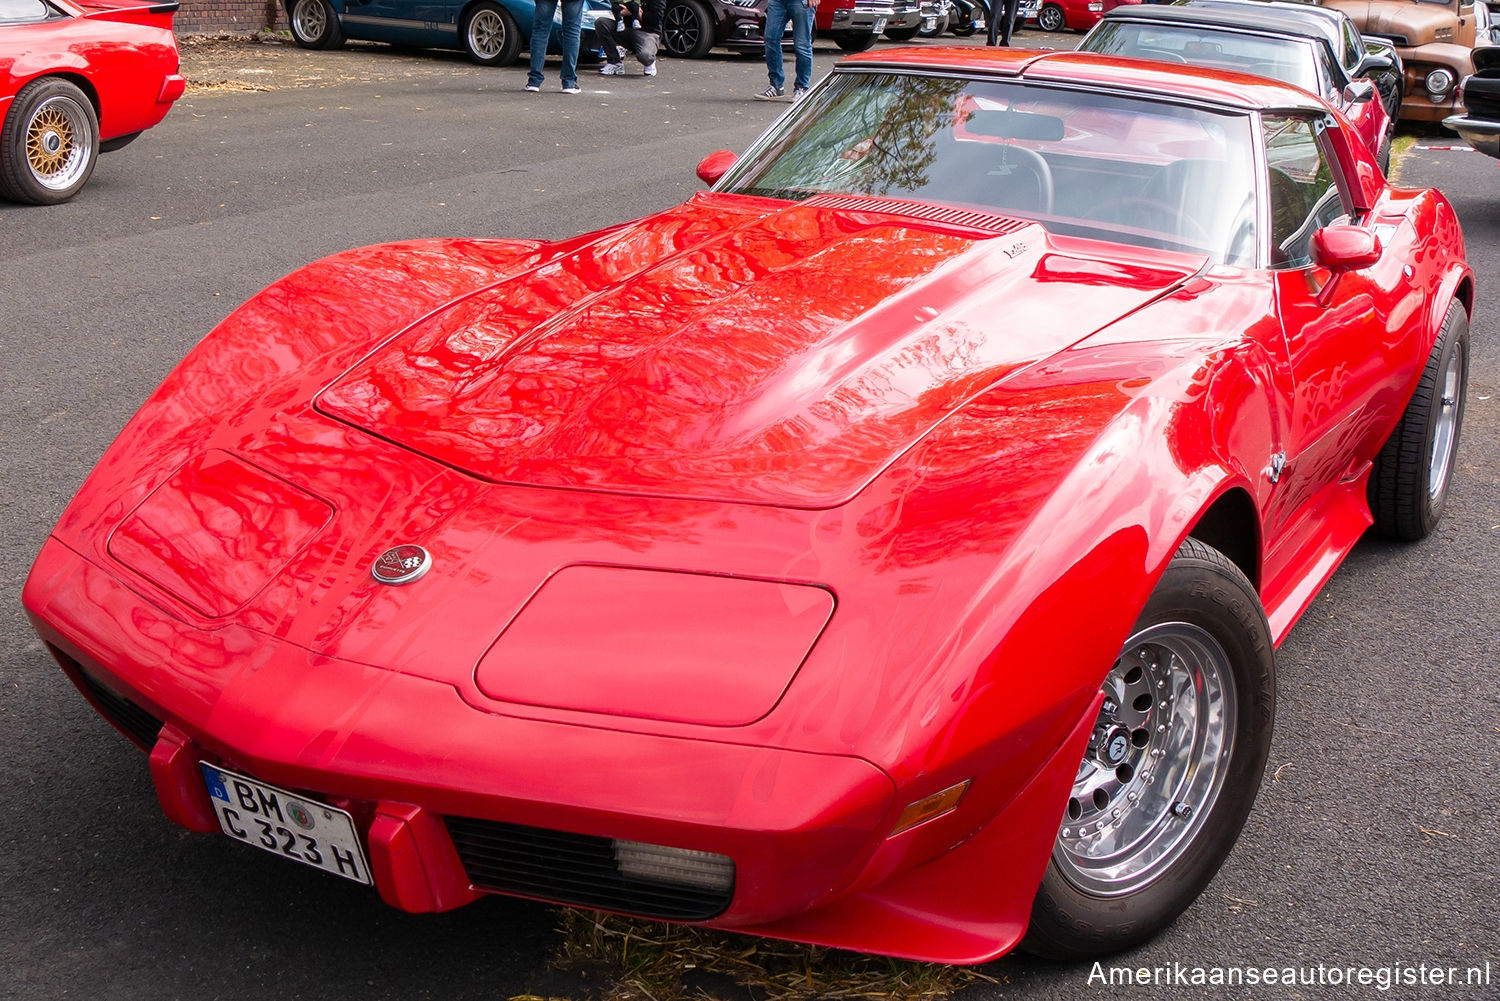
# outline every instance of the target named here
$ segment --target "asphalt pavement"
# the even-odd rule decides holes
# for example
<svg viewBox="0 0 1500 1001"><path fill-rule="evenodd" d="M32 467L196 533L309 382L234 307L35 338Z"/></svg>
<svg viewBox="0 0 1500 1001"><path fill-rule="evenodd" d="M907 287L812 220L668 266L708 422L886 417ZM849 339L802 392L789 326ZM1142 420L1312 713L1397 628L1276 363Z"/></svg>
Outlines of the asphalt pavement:
<svg viewBox="0 0 1500 1001"><path fill-rule="evenodd" d="M18 596L32 558L69 497L142 398L221 317L268 282L313 259L354 245L427 235L562 237L663 208L701 188L693 167L711 150L745 148L786 106L751 101L766 79L759 58L717 55L700 62L666 61L658 78L585 76L583 95L559 94L554 62L543 94L522 94L523 70L424 72L274 92L189 94L163 124L126 149L105 156L81 197L41 209L0 203L0 358L0 554L0 805L0 997L145 999L434 998L453 1001L576 990L548 970L557 912L540 904L494 898L443 916L409 916L385 907L373 892L215 837L181 832L159 814L143 755L96 717L53 665L27 625ZM1418 545L1363 541L1279 650L1279 714L1266 781L1239 845L1200 901L1153 943L1098 970L1009 957L985 969L997 982L968 989L963 998L1500 998L1500 670L1500 168L1477 153L1417 148L1399 166L1403 184L1440 186L1457 205L1480 286L1473 324L1468 406L1449 512L1436 534ZM1376 970L1369 985L1221 988L1173 984L1172 977L1234 966L1319 968ZM1459 984L1380 990L1378 977L1398 965L1457 967ZM1109 990L1098 978L1125 967L1154 969L1153 984ZM422 60L420 55L365 51L321 56L335 66L362 59ZM1466 968L1489 965L1490 986L1464 984ZM820 44L815 74L825 74L840 53Z"/></svg>

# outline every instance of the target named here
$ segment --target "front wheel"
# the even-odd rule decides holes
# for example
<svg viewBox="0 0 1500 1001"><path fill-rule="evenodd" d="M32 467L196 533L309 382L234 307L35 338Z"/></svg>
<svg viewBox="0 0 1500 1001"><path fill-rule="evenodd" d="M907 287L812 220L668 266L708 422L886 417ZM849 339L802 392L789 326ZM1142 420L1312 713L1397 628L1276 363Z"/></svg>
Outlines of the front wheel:
<svg viewBox="0 0 1500 1001"><path fill-rule="evenodd" d="M884 37L890 40L898 42L908 41L916 37L920 29L919 25L905 27L893 27L885 29L884 33Z"/></svg>
<svg viewBox="0 0 1500 1001"><path fill-rule="evenodd" d="M675 57L696 59L705 57L713 47L715 41L713 23L708 10L696 0L685 0L668 5L662 16L662 44L668 54Z"/></svg>
<svg viewBox="0 0 1500 1001"><path fill-rule="evenodd" d="M1466 395L1469 321L1461 304L1454 302L1450 306L1416 389L1395 429L1376 457L1369 481L1367 495L1377 533L1410 542L1424 538L1434 529L1444 513L1462 422Z"/></svg>
<svg viewBox="0 0 1500 1001"><path fill-rule="evenodd" d="M489 66L502 66L512 64L518 56L521 46L520 30L512 15L502 7L490 2L483 2L476 5L465 18L462 34L465 49L473 62Z"/></svg>
<svg viewBox="0 0 1500 1001"><path fill-rule="evenodd" d="M1258 598L1244 574L1224 554L1192 538L1181 545L1151 596L1104 685L1104 702L1064 813L1061 828L1034 904L1025 949L1062 961L1092 958L1130 948L1159 932L1196 899L1224 862L1251 808L1268 755L1274 713L1275 687L1271 634Z"/></svg>
<svg viewBox="0 0 1500 1001"><path fill-rule="evenodd" d="M1038 15L1038 26L1045 32L1058 32L1064 30L1066 22L1065 15L1061 7L1053 3L1047 3L1042 6Z"/></svg>
<svg viewBox="0 0 1500 1001"><path fill-rule="evenodd" d="M335 12L327 0L294 0L288 11L289 26L294 40L298 46L310 49L325 49L337 47L343 43L343 34Z"/></svg>
<svg viewBox="0 0 1500 1001"><path fill-rule="evenodd" d="M873 47L878 37L874 32L856 33L845 32L834 36L834 41L842 51L852 53L865 51Z"/></svg>
<svg viewBox="0 0 1500 1001"><path fill-rule="evenodd" d="M100 148L98 119L91 102L76 85L53 76L31 81L16 94L0 128L0 194L12 200L34 204L56 204L73 197L84 185L93 171Z"/></svg>

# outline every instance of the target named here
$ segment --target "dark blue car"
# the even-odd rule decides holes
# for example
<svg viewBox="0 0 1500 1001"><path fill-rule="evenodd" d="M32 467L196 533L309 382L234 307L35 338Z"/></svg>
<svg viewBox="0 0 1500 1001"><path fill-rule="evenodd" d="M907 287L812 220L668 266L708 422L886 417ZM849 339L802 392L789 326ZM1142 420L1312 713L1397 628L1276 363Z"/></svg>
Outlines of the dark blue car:
<svg viewBox="0 0 1500 1001"><path fill-rule="evenodd" d="M337 46L347 39L371 40L415 46L465 50L475 62L486 65L506 65L515 61L522 48L529 46L534 10L533 0L284 0L293 37L302 48L324 49ZM610 10L607 0L585 0L581 52L598 48L592 29L594 19ZM560 31L552 32L548 51L560 52ZM560 8L553 24L560 25Z"/></svg>

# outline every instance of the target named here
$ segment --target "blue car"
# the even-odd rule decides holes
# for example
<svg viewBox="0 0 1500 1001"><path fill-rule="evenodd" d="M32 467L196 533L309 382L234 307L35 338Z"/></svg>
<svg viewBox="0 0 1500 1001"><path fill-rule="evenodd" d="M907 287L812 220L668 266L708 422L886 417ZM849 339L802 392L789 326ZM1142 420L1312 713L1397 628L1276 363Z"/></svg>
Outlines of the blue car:
<svg viewBox="0 0 1500 1001"><path fill-rule="evenodd" d="M372 40L406 45L464 50L476 63L499 66L513 63L523 47L529 47L534 11L533 0L284 0L294 41L303 48L324 49L338 46L346 39ZM585 0L581 53L598 49L592 28L595 19L610 12L607 0ZM560 29L551 33L549 52L560 53ZM561 28L560 6L553 23Z"/></svg>

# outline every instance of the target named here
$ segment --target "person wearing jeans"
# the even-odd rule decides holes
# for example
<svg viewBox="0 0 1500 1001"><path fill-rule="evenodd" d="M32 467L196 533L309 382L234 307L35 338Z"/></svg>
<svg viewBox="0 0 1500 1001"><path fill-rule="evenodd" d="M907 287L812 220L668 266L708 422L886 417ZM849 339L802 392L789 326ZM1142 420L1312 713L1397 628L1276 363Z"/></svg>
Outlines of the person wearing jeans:
<svg viewBox="0 0 1500 1001"><path fill-rule="evenodd" d="M795 73L793 99L798 100L806 93L811 84L812 66L812 32L817 0L769 0L765 28L764 52L768 71L769 87L753 96L758 100L778 100L785 96L784 85L785 81L782 50L782 38L788 19L792 22L795 60Z"/></svg>
<svg viewBox="0 0 1500 1001"><path fill-rule="evenodd" d="M561 85L564 94L576 94L580 92L577 75L577 63L580 45L583 0L561 0L562 8L561 40L562 52ZM536 0L530 43L530 70L524 90L538 92L544 79L543 70L555 13L560 0Z"/></svg>

